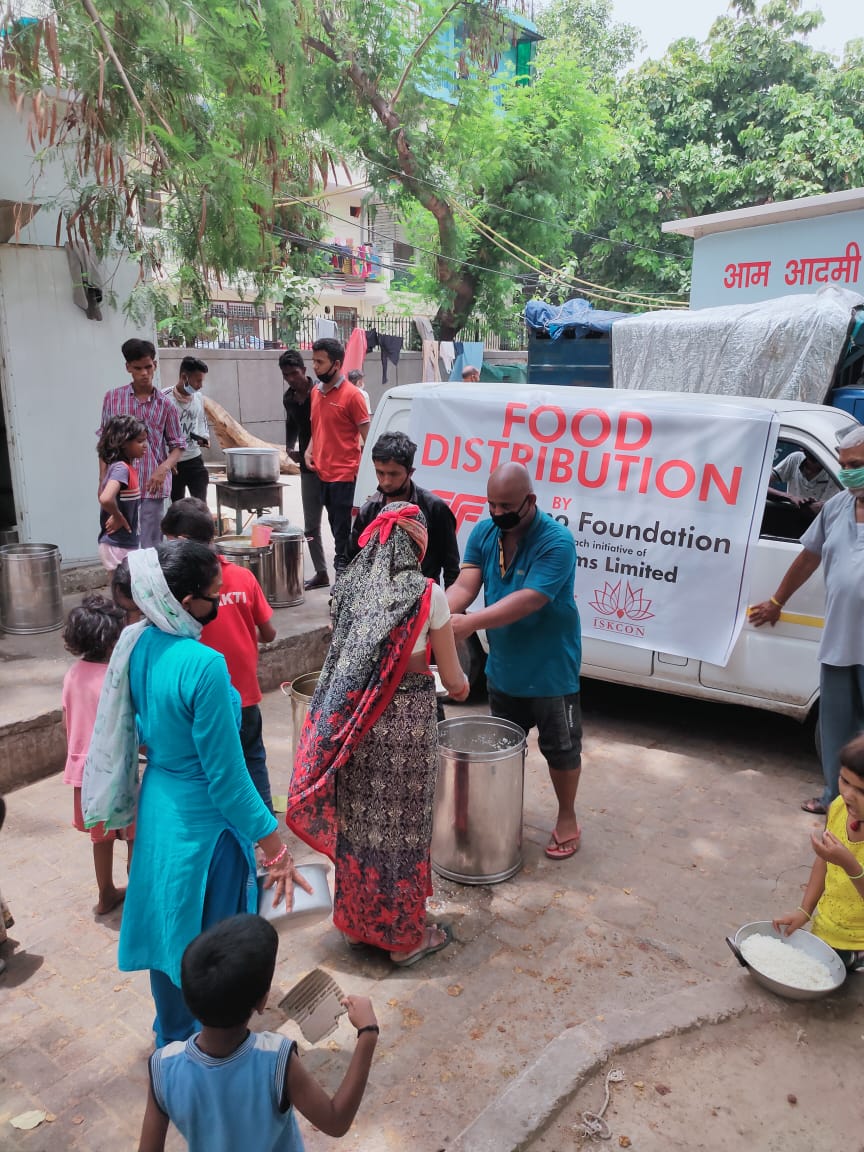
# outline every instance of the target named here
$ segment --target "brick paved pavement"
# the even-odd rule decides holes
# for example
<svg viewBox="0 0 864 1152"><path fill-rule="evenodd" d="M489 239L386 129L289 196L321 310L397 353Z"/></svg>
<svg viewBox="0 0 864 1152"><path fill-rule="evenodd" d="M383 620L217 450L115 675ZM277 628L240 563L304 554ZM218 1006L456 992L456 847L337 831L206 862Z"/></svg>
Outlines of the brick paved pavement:
<svg viewBox="0 0 864 1152"><path fill-rule="evenodd" d="M586 693L586 770L580 797L585 830L584 848L572 862L553 863L542 856L553 813L548 780L532 740L526 791L526 868L512 882L477 890L437 881L435 909L453 922L454 946L409 970L394 972L382 956L349 952L329 922L307 926L282 943L271 1005L298 977L318 964L347 990L372 996L383 1027L367 1099L343 1147L371 1152L442 1150L563 1028L584 1020L717 975L735 978L722 935L739 924L795 903L809 866L807 835L812 823L796 806L815 783L812 755L797 727L778 718L589 684ZM116 971L117 915L96 921L90 910L95 898L89 843L71 828L71 793L56 776L11 794L6 828L0 836L0 880L17 922L11 934L18 943L0 986L0 1149L103 1151L135 1149L145 1095L152 1009L146 974ZM303 1056L326 1084L335 1087L352 1050L352 1032L344 1020L333 1038ZM264 699L265 733L272 765L287 763L289 714L285 699L275 692ZM32 1106L48 1109L57 1119L27 1134L10 1128L9 1118ZM301 1121L309 1152L335 1146ZM259 1024L300 1035L270 1009ZM285 792L284 772L275 771L274 789ZM183 1147L174 1133L168 1148Z"/></svg>

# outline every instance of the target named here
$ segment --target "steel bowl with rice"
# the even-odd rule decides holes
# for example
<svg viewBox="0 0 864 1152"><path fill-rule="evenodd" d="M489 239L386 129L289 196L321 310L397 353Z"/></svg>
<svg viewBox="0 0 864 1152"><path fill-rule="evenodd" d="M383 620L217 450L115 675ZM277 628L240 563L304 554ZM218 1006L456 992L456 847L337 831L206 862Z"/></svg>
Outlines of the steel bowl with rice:
<svg viewBox="0 0 864 1152"><path fill-rule="evenodd" d="M746 923L735 934L734 938L727 937L726 941L741 965L746 968L758 983L776 994L789 999L806 1001L820 999L831 995L840 988L846 978L846 968L836 952L823 941L809 932L798 930L787 936L776 930L770 921ZM774 942L779 943L782 948L791 950L792 954L784 958Z"/></svg>

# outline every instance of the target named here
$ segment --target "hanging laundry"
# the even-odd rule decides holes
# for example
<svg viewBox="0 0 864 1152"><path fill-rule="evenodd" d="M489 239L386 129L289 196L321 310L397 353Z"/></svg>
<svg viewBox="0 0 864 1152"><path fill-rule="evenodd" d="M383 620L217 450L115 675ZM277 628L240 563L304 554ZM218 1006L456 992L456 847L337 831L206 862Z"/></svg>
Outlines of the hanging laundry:
<svg viewBox="0 0 864 1152"><path fill-rule="evenodd" d="M379 340L377 330L373 329L366 331L366 351L367 355L379 346Z"/></svg>
<svg viewBox="0 0 864 1152"><path fill-rule="evenodd" d="M424 316L414 316L414 323L420 336L421 340L434 340L434 332L430 320Z"/></svg>
<svg viewBox="0 0 864 1152"><path fill-rule="evenodd" d="M327 317L320 317L316 319L316 340L326 338L338 338L338 330L335 321Z"/></svg>
<svg viewBox="0 0 864 1152"><path fill-rule="evenodd" d="M424 383L440 381L439 358L439 346L437 341L433 340L422 340L422 379Z"/></svg>
<svg viewBox="0 0 864 1152"><path fill-rule="evenodd" d="M382 385L386 388L388 381L388 361L394 365L398 365L401 352L405 340L400 336L392 336L378 333L378 342L381 348L382 370Z"/></svg>
<svg viewBox="0 0 864 1152"><path fill-rule="evenodd" d="M448 377L452 369L456 355L454 342L446 341L442 341L439 346L439 356L444 368L444 370Z"/></svg>
<svg viewBox="0 0 864 1152"><path fill-rule="evenodd" d="M454 342L456 357L448 379L461 381L463 369L467 367L473 367L482 368L483 360L484 342Z"/></svg>
<svg viewBox="0 0 864 1152"><path fill-rule="evenodd" d="M367 348L367 335L365 330L360 328L354 328L347 343L342 371L345 376L352 370L362 370Z"/></svg>

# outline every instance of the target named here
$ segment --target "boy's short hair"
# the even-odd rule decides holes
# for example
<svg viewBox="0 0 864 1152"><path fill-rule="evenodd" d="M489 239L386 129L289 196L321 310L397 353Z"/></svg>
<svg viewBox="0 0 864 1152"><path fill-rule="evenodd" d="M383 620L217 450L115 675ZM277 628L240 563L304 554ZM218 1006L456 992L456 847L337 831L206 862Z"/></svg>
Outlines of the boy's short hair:
<svg viewBox="0 0 864 1152"><path fill-rule="evenodd" d="M297 368L306 371L306 366L302 355L297 349L288 349L279 356L278 363L280 369L293 368Z"/></svg>
<svg viewBox="0 0 864 1152"><path fill-rule="evenodd" d="M123 343L121 350L126 363L132 363L149 357L155 359L156 357L156 350L154 345L149 341L137 338L133 338Z"/></svg>
<svg viewBox="0 0 864 1152"><path fill-rule="evenodd" d="M312 346L312 352L324 351L333 362L343 363L345 356L345 346L338 340L331 337L325 337L315 341Z"/></svg>
<svg viewBox="0 0 864 1152"><path fill-rule="evenodd" d="M358 369L352 369L347 375L348 381L358 387L360 381L365 378L365 373Z"/></svg>
<svg viewBox="0 0 864 1152"><path fill-rule="evenodd" d="M209 545L215 537L215 527L212 513L205 502L193 497L187 497L176 501L170 505L161 522L162 535L173 537L182 537Z"/></svg>
<svg viewBox="0 0 864 1152"><path fill-rule="evenodd" d="M840 752L840 761L841 767L845 767L864 781L864 734L861 734L844 745Z"/></svg>
<svg viewBox="0 0 864 1152"><path fill-rule="evenodd" d="M209 372L208 364L196 356L185 356L182 360L180 365L179 372L188 374L198 372L205 374Z"/></svg>
<svg viewBox="0 0 864 1152"><path fill-rule="evenodd" d="M374 444L371 451L372 460L382 462L393 461L409 470L413 469L417 445L403 432L389 432L381 435Z"/></svg>
<svg viewBox="0 0 864 1152"><path fill-rule="evenodd" d="M196 1019L208 1027L228 1028L246 1024L258 1003L267 995L273 980L278 946L278 933L267 920L253 914L239 914L222 921L202 933L187 946L181 961L181 987L186 1004Z"/></svg>

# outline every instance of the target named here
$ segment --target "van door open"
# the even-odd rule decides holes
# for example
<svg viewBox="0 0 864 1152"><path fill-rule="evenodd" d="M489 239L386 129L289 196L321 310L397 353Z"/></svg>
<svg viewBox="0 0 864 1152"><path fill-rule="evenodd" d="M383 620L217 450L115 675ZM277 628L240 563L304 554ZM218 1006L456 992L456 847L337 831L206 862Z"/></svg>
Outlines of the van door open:
<svg viewBox="0 0 864 1152"><path fill-rule="evenodd" d="M761 699L783 701L799 709L810 705L818 696L819 667L817 653L823 625L824 587L820 568L786 604L777 625L757 629L745 622L728 664L724 667L702 662L699 680L703 686ZM799 539L807 524L807 517L796 515L793 507L768 497L758 545L754 552L750 584L752 605L768 599L775 591L788 567L801 550ZM806 452L817 459L832 478L836 479L837 462L828 455L824 446L801 430L782 428L777 444L775 466L792 452Z"/></svg>

